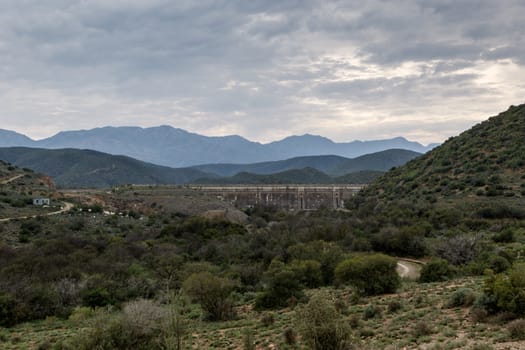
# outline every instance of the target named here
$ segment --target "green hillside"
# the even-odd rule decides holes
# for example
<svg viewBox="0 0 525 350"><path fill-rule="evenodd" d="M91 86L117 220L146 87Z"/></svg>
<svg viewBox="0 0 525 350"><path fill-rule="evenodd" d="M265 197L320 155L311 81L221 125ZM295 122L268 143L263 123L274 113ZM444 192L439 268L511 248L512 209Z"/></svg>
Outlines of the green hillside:
<svg viewBox="0 0 525 350"><path fill-rule="evenodd" d="M196 183L203 184L310 184L314 183L321 184L333 182L333 178L320 171L313 168L306 168L302 169L293 169L273 174L265 175L242 172L230 177L218 178L204 178L196 180Z"/></svg>
<svg viewBox="0 0 525 350"><path fill-rule="evenodd" d="M21 169L9 163L0 160L0 219L39 214L47 211L39 207L32 206L32 198L43 197L49 198L53 196L54 192L54 185L49 177L35 173L28 169Z"/></svg>
<svg viewBox="0 0 525 350"><path fill-rule="evenodd" d="M381 171L385 171L389 170L393 167L403 165L409 161L421 155L422 154L408 150L400 149L391 149L383 151L365 155L355 158L346 160L338 164L333 168L328 171L328 174L333 175L343 175L360 171L366 170Z"/></svg>
<svg viewBox="0 0 525 350"><path fill-rule="evenodd" d="M212 175L193 169L176 169L147 163L124 156L116 156L91 150L61 149L53 150L15 147L13 148L0 148L0 158L22 167L30 168L36 171L50 175L58 186L65 188L71 187L76 188L100 188L126 184L174 184L185 183L200 177Z"/></svg>
<svg viewBox="0 0 525 350"><path fill-rule="evenodd" d="M518 219L525 218L525 211L523 207L525 192L525 116L525 105L511 107L506 111L479 124L457 136L449 139L444 144L396 169L385 174L358 195L350 207L358 208L362 214L379 213L397 222L424 219L429 219L437 226L444 227L459 226L474 228L480 224L479 219Z"/></svg>
<svg viewBox="0 0 525 350"><path fill-rule="evenodd" d="M196 184L284 184L368 184L380 176L385 172L369 170L358 171L340 176L330 176L323 172L310 167L300 169L294 169L271 174L255 174L247 172L241 172L233 176L217 178L202 178L195 181Z"/></svg>

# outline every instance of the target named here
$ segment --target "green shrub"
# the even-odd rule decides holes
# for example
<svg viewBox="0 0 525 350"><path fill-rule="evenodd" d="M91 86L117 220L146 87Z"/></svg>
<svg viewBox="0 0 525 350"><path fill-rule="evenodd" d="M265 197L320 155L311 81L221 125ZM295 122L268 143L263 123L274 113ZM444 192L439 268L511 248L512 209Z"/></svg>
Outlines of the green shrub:
<svg viewBox="0 0 525 350"><path fill-rule="evenodd" d="M256 345L255 343L253 331L249 329L244 329L243 332L243 350L256 350Z"/></svg>
<svg viewBox="0 0 525 350"><path fill-rule="evenodd" d="M307 304L297 309L295 317L296 323L302 338L309 348L315 350L342 350L349 345L350 331L343 319L342 315L338 313L328 296L319 293L314 295Z"/></svg>
<svg viewBox="0 0 525 350"><path fill-rule="evenodd" d="M454 277L456 271L454 267L449 264L446 260L440 259L433 259L423 266L421 270L420 275L419 281L424 283L444 281L448 280Z"/></svg>
<svg viewBox="0 0 525 350"><path fill-rule="evenodd" d="M488 270L484 285L484 294L479 303L490 313L494 313L500 311L510 312L520 316L525 315L525 263L516 264L508 271L504 273L496 274Z"/></svg>
<svg viewBox="0 0 525 350"><path fill-rule="evenodd" d="M373 318L375 318L381 315L381 308L376 305L370 304L368 305L367 305L363 311L363 319L366 320Z"/></svg>
<svg viewBox="0 0 525 350"><path fill-rule="evenodd" d="M286 328L283 333L284 340L285 344L291 346L295 346L296 342L297 342L296 337L297 339L296 334L293 328Z"/></svg>
<svg viewBox="0 0 525 350"><path fill-rule="evenodd" d="M468 307L472 305L476 298L475 294L472 289L468 288L462 288L453 292L448 301L446 306L449 308L462 307Z"/></svg>
<svg viewBox="0 0 525 350"><path fill-rule="evenodd" d="M293 260L290 264L291 270L295 273L296 277L301 283L304 286L308 288L315 288L321 286L323 283L323 275L321 269L321 263L315 260Z"/></svg>
<svg viewBox="0 0 525 350"><path fill-rule="evenodd" d="M507 325L507 329L509 332L510 336L512 339L521 341L525 340L525 319L519 319L512 321Z"/></svg>
<svg viewBox="0 0 525 350"><path fill-rule="evenodd" d="M190 275L183 284L184 291L194 300L198 302L206 313L206 318L213 321L220 320L226 320L233 317L233 307L230 298L229 298L234 286L232 281L224 278L218 277L208 272L201 272Z"/></svg>
<svg viewBox="0 0 525 350"><path fill-rule="evenodd" d="M403 308L403 304L399 301L397 300L393 300L389 302L387 306L387 311L390 313L394 313L402 309Z"/></svg>
<svg viewBox="0 0 525 350"><path fill-rule="evenodd" d="M274 313L267 312L263 314L261 318L261 322L263 326L267 327L275 323L275 318L273 314Z"/></svg>
<svg viewBox="0 0 525 350"><path fill-rule="evenodd" d="M115 303L111 295L108 290L102 287L96 287L85 290L82 294L83 305L91 307L99 307L109 305Z"/></svg>
<svg viewBox="0 0 525 350"><path fill-rule="evenodd" d="M102 349L143 350L158 350L162 349L162 341L164 333L163 326L165 324L166 314L163 308L151 301L147 300L139 300L126 304L123 308L122 313L114 314L99 310L97 314L91 321L91 328L84 334L62 344L62 348L79 350Z"/></svg>
<svg viewBox="0 0 525 350"><path fill-rule="evenodd" d="M327 285L332 283L334 278L334 270L337 265L343 258L343 252L340 246L330 242L318 240L319 241L313 241L306 243L299 243L289 247L286 252L294 259L299 260L314 260L320 263L319 269L320 268L323 278L323 284Z"/></svg>
<svg viewBox="0 0 525 350"><path fill-rule="evenodd" d="M263 279L265 283L265 287L263 291L257 294L255 304L255 308L259 310L280 307L284 307L288 305L291 298L300 299L304 296L301 289L301 282L297 279L296 274L289 266L278 260L274 259L271 263L268 269L264 274Z"/></svg>
<svg viewBox="0 0 525 350"><path fill-rule="evenodd" d="M386 293L391 293L396 291L400 284L400 278L396 271L397 263L395 259L381 254L374 254L361 256L345 260L338 264L335 270L335 275L338 281L349 284L355 287L360 291L367 295L374 295Z"/></svg>
<svg viewBox="0 0 525 350"><path fill-rule="evenodd" d="M9 327L16 324L15 309L16 300L9 295L5 294L0 294L0 327Z"/></svg>
<svg viewBox="0 0 525 350"><path fill-rule="evenodd" d="M490 257L489 262L490 269L492 269L495 273L499 273L503 272L507 270L511 267L511 263L505 258L501 256L497 255Z"/></svg>
<svg viewBox="0 0 525 350"><path fill-rule="evenodd" d="M433 334L434 332L433 328L426 322L428 321L420 321L415 324L413 331L415 337L427 336Z"/></svg>
<svg viewBox="0 0 525 350"><path fill-rule="evenodd" d="M497 243L510 243L514 242L515 238L514 236L514 232L512 229L508 228L492 236L492 240Z"/></svg>

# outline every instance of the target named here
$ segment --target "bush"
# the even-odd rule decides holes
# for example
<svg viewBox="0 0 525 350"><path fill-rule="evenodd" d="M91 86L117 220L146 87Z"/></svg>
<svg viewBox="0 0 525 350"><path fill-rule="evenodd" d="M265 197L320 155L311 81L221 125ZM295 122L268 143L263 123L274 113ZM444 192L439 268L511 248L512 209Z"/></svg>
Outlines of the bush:
<svg viewBox="0 0 525 350"><path fill-rule="evenodd" d="M125 305L121 314L113 314L101 311L92 319L92 327L86 334L73 339L62 345L62 347L67 349L88 350L92 349L153 350L162 349L163 323L166 315L161 307L153 302L148 300L138 300Z"/></svg>
<svg viewBox="0 0 525 350"><path fill-rule="evenodd" d="M511 243L515 241L514 232L512 229L508 228L492 236L492 240L496 243Z"/></svg>
<svg viewBox="0 0 525 350"><path fill-rule="evenodd" d="M294 260L290 263L290 267L295 274L297 279L301 282L302 285L308 288L315 288L321 286L323 283L323 275L321 269L321 265L318 261L314 260Z"/></svg>
<svg viewBox="0 0 525 350"><path fill-rule="evenodd" d="M489 313L493 313L501 311L511 312L519 316L525 315L525 263L515 264L512 269L505 273L495 274L489 270L486 277L484 287L484 294L480 302Z"/></svg>
<svg viewBox="0 0 525 350"><path fill-rule="evenodd" d="M268 313L264 313L261 318L261 322L263 326L267 327L273 324L274 324L275 320L273 313L267 312Z"/></svg>
<svg viewBox="0 0 525 350"><path fill-rule="evenodd" d="M285 344L290 346L294 346L296 343L297 342L296 337L295 330L294 332L293 328L286 328L283 333L284 339Z"/></svg>
<svg viewBox="0 0 525 350"><path fill-rule="evenodd" d="M368 305L367 305L363 311L363 319L366 320L377 317L381 315L381 308L375 305L370 304Z"/></svg>
<svg viewBox="0 0 525 350"><path fill-rule="evenodd" d="M455 268L449 264L446 260L440 259L433 259L423 266L421 270L420 275L419 281L424 283L445 281L453 278L456 272Z"/></svg>
<svg viewBox="0 0 525 350"><path fill-rule="evenodd" d="M343 319L342 315L337 312L333 304L327 295L315 294L308 303L299 308L296 312L295 318L300 333L303 339L310 349L319 350L340 350L349 345L350 331Z"/></svg>
<svg viewBox="0 0 525 350"><path fill-rule="evenodd" d="M288 266L278 260L273 260L268 269L264 274L263 279L265 283L265 289L257 295L255 303L255 308L259 310L278 307L284 307L289 304L289 300L293 298L298 299L302 299L303 295L300 282L297 278L296 273Z"/></svg>
<svg viewBox="0 0 525 350"><path fill-rule="evenodd" d="M256 350L256 345L255 343L253 331L249 329L244 329L243 334L243 350Z"/></svg>
<svg viewBox="0 0 525 350"><path fill-rule="evenodd" d="M471 306L476 298L474 292L469 288L461 288L452 293L448 301L446 306L449 308L462 307L466 307Z"/></svg>
<svg viewBox="0 0 525 350"><path fill-rule="evenodd" d="M477 235L460 234L451 238L449 238L437 244L435 248L436 254L450 263L454 265L463 265L475 259L481 253L481 237Z"/></svg>
<svg viewBox="0 0 525 350"><path fill-rule="evenodd" d="M495 273L499 273L503 272L507 270L511 267L511 263L505 258L501 256L497 255L490 257L489 262L490 267Z"/></svg>
<svg viewBox="0 0 525 350"><path fill-rule="evenodd" d="M100 287L95 287L85 290L82 294L82 301L85 306L93 307L99 307L109 305L114 303L113 299L107 289Z"/></svg>
<svg viewBox="0 0 525 350"><path fill-rule="evenodd" d="M374 254L357 257L345 260L338 264L335 270L335 275L338 281L352 285L362 292L367 295L374 295L386 293L391 293L396 291L400 284L400 278L396 271L397 263L395 259L381 254Z"/></svg>
<svg viewBox="0 0 525 350"><path fill-rule="evenodd" d="M393 300L389 302L387 306L387 311L390 313L394 313L402 309L403 307L402 303L400 301L396 300Z"/></svg>
<svg viewBox="0 0 525 350"><path fill-rule="evenodd" d="M434 331L430 325L425 321L419 321L414 327L413 333L414 332L415 337L427 336L432 334L435 332Z"/></svg>
<svg viewBox="0 0 525 350"><path fill-rule="evenodd" d="M300 260L314 260L319 262L324 284L332 284L334 277L334 270L337 265L343 258L343 251L338 245L320 240L306 243L299 243L288 248L287 252L293 259Z"/></svg>
<svg viewBox="0 0 525 350"><path fill-rule="evenodd" d="M15 310L15 306L16 300L9 295L4 294L0 294L0 327L8 327L12 326L16 323Z"/></svg>
<svg viewBox="0 0 525 350"><path fill-rule="evenodd" d="M231 319L233 316L233 309L232 304L229 298L234 286L232 281L214 275L208 272L201 272L190 275L183 285L184 291L194 300L198 302L206 313L206 318L213 321Z"/></svg>
<svg viewBox="0 0 525 350"><path fill-rule="evenodd" d="M521 341L525 340L525 319L519 319L512 321L507 325L507 329L509 332L510 336L512 339Z"/></svg>

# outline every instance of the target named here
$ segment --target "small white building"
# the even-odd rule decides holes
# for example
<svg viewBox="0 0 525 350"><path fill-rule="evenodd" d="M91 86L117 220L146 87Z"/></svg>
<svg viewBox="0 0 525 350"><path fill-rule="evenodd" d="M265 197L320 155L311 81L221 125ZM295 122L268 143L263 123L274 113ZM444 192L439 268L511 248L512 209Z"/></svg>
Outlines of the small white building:
<svg viewBox="0 0 525 350"><path fill-rule="evenodd" d="M50 203L50 199L48 198L33 198L33 205L38 206L42 206L51 204Z"/></svg>

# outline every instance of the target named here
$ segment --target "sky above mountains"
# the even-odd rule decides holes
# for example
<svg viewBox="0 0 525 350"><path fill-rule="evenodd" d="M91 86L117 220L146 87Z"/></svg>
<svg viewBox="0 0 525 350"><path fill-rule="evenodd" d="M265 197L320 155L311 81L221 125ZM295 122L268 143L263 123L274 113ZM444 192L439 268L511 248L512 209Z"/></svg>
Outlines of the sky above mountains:
<svg viewBox="0 0 525 350"><path fill-rule="evenodd" d="M338 141L386 138L401 135L424 143L439 142L508 107L523 103L525 95L525 2L518 0L399 0L387 1L285 0L278 1L246 0L147 0L2 0L0 9L0 128L18 131L35 138L43 138L61 130L84 129L107 125L152 126L166 124L207 135L239 134L252 140L266 142L294 134L320 134Z"/></svg>

